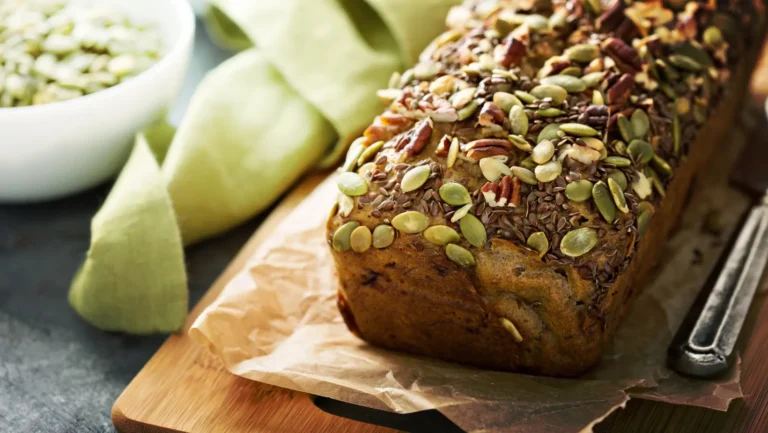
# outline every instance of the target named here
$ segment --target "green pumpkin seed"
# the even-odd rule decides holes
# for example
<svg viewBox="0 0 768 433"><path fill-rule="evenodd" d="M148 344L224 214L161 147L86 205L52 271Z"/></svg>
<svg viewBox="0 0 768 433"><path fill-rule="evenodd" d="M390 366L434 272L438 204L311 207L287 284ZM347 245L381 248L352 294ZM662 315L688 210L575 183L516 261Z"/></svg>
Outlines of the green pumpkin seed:
<svg viewBox="0 0 768 433"><path fill-rule="evenodd" d="M674 115L673 120L673 151L676 155L680 155L681 145L681 132L679 119L677 115Z"/></svg>
<svg viewBox="0 0 768 433"><path fill-rule="evenodd" d="M551 107L550 108L540 109L535 112L539 117L543 117L548 118L558 117L564 114L565 114L565 112L557 108Z"/></svg>
<svg viewBox="0 0 768 433"><path fill-rule="evenodd" d="M451 218L451 222L456 223L466 215L467 215L473 206L474 205L470 203L470 204L465 205L454 212L453 216Z"/></svg>
<svg viewBox="0 0 768 433"><path fill-rule="evenodd" d="M629 156L634 159L638 160L642 163L647 163L653 159L654 153L653 147L647 142L640 139L636 139L631 141L627 147L627 151Z"/></svg>
<svg viewBox="0 0 768 433"><path fill-rule="evenodd" d="M584 75L580 78L585 84L589 88L593 88L598 86L601 82L605 73L601 71L593 72ZM601 103L596 105L603 105Z"/></svg>
<svg viewBox="0 0 768 433"><path fill-rule="evenodd" d="M508 319L502 317L499 321L502 327L511 334L514 341L518 343L523 342L523 337L513 322Z"/></svg>
<svg viewBox="0 0 768 433"><path fill-rule="evenodd" d="M685 56L693 60L700 65L702 69L706 69L706 67L713 66L713 63L711 58L707 51L697 44L695 45L692 43L687 41L674 46L673 50L675 54Z"/></svg>
<svg viewBox="0 0 768 433"><path fill-rule="evenodd" d="M600 140L596 138L592 137L584 137L580 139L585 144L592 149L597 150L600 154L600 160L604 160L608 155L607 150L604 143Z"/></svg>
<svg viewBox="0 0 768 433"><path fill-rule="evenodd" d="M394 228L404 233L411 234L415 234L423 232L428 227L429 221L425 215L417 211L407 211L394 217L391 222Z"/></svg>
<svg viewBox="0 0 768 433"><path fill-rule="evenodd" d="M553 141L558 140L561 138L559 134L560 132L560 123L551 123L543 128L540 132L537 138L537 142L540 142L544 140L548 140Z"/></svg>
<svg viewBox="0 0 768 433"><path fill-rule="evenodd" d="M333 204L329 213L328 218L329 219L335 216L339 210L339 203L337 202ZM340 196L347 197L342 194L339 193Z"/></svg>
<svg viewBox="0 0 768 433"><path fill-rule="evenodd" d="M562 164L558 161L554 160L538 166L534 170L535 176L538 181L546 183L553 181L562 173Z"/></svg>
<svg viewBox="0 0 768 433"><path fill-rule="evenodd" d="M509 112L509 118L511 129L513 134L520 135L524 137L527 133L529 126L529 120L523 108L523 107L514 105Z"/></svg>
<svg viewBox="0 0 768 433"><path fill-rule="evenodd" d="M357 161L357 165L362 165L366 163L372 159L382 148L385 143L384 141L378 141L363 150Z"/></svg>
<svg viewBox="0 0 768 433"><path fill-rule="evenodd" d="M631 121L625 116L623 114L619 114L617 118L617 125L621 135L623 139L627 142L633 141L634 136L634 131L632 127Z"/></svg>
<svg viewBox="0 0 768 433"><path fill-rule="evenodd" d="M648 132L650 128L650 121L648 116L645 111L640 109L636 109L632 114L631 119L631 124L634 137L641 138L645 137Z"/></svg>
<svg viewBox="0 0 768 433"><path fill-rule="evenodd" d="M549 29L549 20L545 17L541 15L537 14L530 14L525 17L525 22L532 30L540 32Z"/></svg>
<svg viewBox="0 0 768 433"><path fill-rule="evenodd" d="M472 116L480 105L483 100L475 99L462 108L458 112L458 120L461 121L465 120Z"/></svg>
<svg viewBox="0 0 768 433"><path fill-rule="evenodd" d="M547 84L542 84L533 88L530 93L538 99L543 100L546 98L550 98L553 104L558 105L562 104L566 99L568 95L566 90L559 86Z"/></svg>
<svg viewBox="0 0 768 433"><path fill-rule="evenodd" d="M409 170L404 176L401 183L401 190L407 193L415 190L421 187L427 180L432 172L428 165L421 165Z"/></svg>
<svg viewBox="0 0 768 433"><path fill-rule="evenodd" d="M651 159L651 164L656 171L663 177L666 179L672 176L673 172L672 168L667 162L657 155L654 155L652 161Z"/></svg>
<svg viewBox="0 0 768 433"><path fill-rule="evenodd" d="M519 90L518 90L514 92L514 94L518 99L526 104L531 104L533 103L537 100L534 96L527 92Z"/></svg>
<svg viewBox="0 0 768 433"><path fill-rule="evenodd" d="M674 100L677 96L675 91L673 87L667 83L662 82L660 83L659 84L659 89L670 99Z"/></svg>
<svg viewBox="0 0 768 433"><path fill-rule="evenodd" d="M530 156L520 161L520 166L524 168L532 171L533 170L537 167L537 164L533 161L531 157Z"/></svg>
<svg viewBox="0 0 768 433"><path fill-rule="evenodd" d="M439 194L443 201L450 205L459 206L467 204L471 202L471 198L466 188L461 184L453 182L449 182L441 186L439 190Z"/></svg>
<svg viewBox="0 0 768 433"><path fill-rule="evenodd" d="M510 109L514 106L518 106L523 107L522 102L515 96L509 93L505 92L496 92L493 97L493 102L502 110L506 113L509 113Z"/></svg>
<svg viewBox="0 0 768 433"><path fill-rule="evenodd" d="M437 64L433 62L429 61L430 62L423 62L416 65L413 69L415 78L419 80L429 80L437 76L440 70Z"/></svg>
<svg viewBox="0 0 768 433"><path fill-rule="evenodd" d="M616 214L616 206L608 186L604 182L600 181L594 185L592 192L592 197L600 213L607 222L611 223L615 220Z"/></svg>
<svg viewBox="0 0 768 433"><path fill-rule="evenodd" d="M372 244L374 248L381 249L388 247L392 244L394 240L395 232L394 228L388 225L383 224L376 227L373 232L372 240Z"/></svg>
<svg viewBox="0 0 768 433"><path fill-rule="evenodd" d="M600 106L605 105L605 103L603 95L599 90L595 90L593 91L592 100L592 104L595 105Z"/></svg>
<svg viewBox="0 0 768 433"><path fill-rule="evenodd" d="M642 200L648 198L652 193L652 187L651 183L643 172L638 172L638 179L632 183L633 190L638 197Z"/></svg>
<svg viewBox="0 0 768 433"><path fill-rule="evenodd" d="M692 58L685 55L679 54L672 54L667 59L672 65L676 67L687 71L696 72L700 71L704 66Z"/></svg>
<svg viewBox="0 0 768 433"><path fill-rule="evenodd" d="M348 150L345 161L344 165L342 167L342 171L347 172L355 171L358 165L358 160L365 150L365 149L362 143L365 139L363 138L359 138L353 142Z"/></svg>
<svg viewBox="0 0 768 433"><path fill-rule="evenodd" d="M540 164L545 164L554 156L555 148L552 142L548 140L545 140L540 142L533 148L531 157L535 163Z"/></svg>
<svg viewBox="0 0 768 433"><path fill-rule="evenodd" d="M532 147L524 137L517 135L508 135L508 138L513 145L519 149L526 152L532 152Z"/></svg>
<svg viewBox="0 0 768 433"><path fill-rule="evenodd" d="M519 179L523 182L527 184L534 185L538 185L538 182L533 172L525 167L515 166L510 169L514 176Z"/></svg>
<svg viewBox="0 0 768 433"><path fill-rule="evenodd" d="M373 162L369 162L365 164L358 168L357 173L359 175L364 179L368 178L369 179L370 179L370 175L373 171L377 169L377 165Z"/></svg>
<svg viewBox="0 0 768 433"><path fill-rule="evenodd" d="M549 21L549 27L553 29L560 28L564 27L567 22L567 14L562 11L556 11L550 16Z"/></svg>
<svg viewBox="0 0 768 433"><path fill-rule="evenodd" d="M613 143L613 147L616 152L623 155L626 155L626 144L622 141L618 140Z"/></svg>
<svg viewBox="0 0 768 433"><path fill-rule="evenodd" d="M717 47L721 46L724 41L723 35L720 29L715 26L709 26L703 33L702 38L705 44L713 47Z"/></svg>
<svg viewBox="0 0 768 433"><path fill-rule="evenodd" d="M460 147L458 138L452 138L451 144L449 148L447 157L446 162L448 169L453 167L458 156L459 148Z"/></svg>
<svg viewBox="0 0 768 433"><path fill-rule="evenodd" d="M539 257L543 257L549 249L549 242L545 233L541 232L535 232L530 235L527 240L526 245L528 247L539 253Z"/></svg>
<svg viewBox="0 0 768 433"><path fill-rule="evenodd" d="M568 232L562 239L560 243L560 249L562 253L570 257L578 257L587 253L595 247L597 243L597 232L591 228L583 227Z"/></svg>
<svg viewBox="0 0 768 433"><path fill-rule="evenodd" d="M628 213L629 209L621 186L614 179L609 177L608 180L608 185L610 192L612 196L617 209L623 213Z"/></svg>
<svg viewBox="0 0 768 433"><path fill-rule="evenodd" d="M498 159L494 158L482 158L479 162L479 166L484 177L491 182L495 182L500 179L504 175L513 175L509 167L505 163Z"/></svg>
<svg viewBox="0 0 768 433"><path fill-rule="evenodd" d="M351 246L350 241L351 233L361 225L355 221L351 221L344 224L337 229L334 233L332 237L332 246L335 251L340 252L345 252L350 249Z"/></svg>
<svg viewBox="0 0 768 433"><path fill-rule="evenodd" d="M655 213L655 209L653 205L649 202L645 201L641 201L643 202L638 203L638 212L642 213L647 211L653 214Z"/></svg>
<svg viewBox="0 0 768 433"><path fill-rule="evenodd" d="M638 232L641 238L647 230L652 216L651 212L646 211L640 213L637 218L637 222Z"/></svg>
<svg viewBox="0 0 768 433"><path fill-rule="evenodd" d="M568 199L577 202L582 202L587 200L591 198L592 194L593 184L588 180L582 179L570 183L566 186L565 190L565 194Z"/></svg>
<svg viewBox="0 0 768 433"><path fill-rule="evenodd" d="M598 136L599 132L590 126L579 123L565 123L560 125L560 130L566 133L574 136L581 137Z"/></svg>
<svg viewBox="0 0 768 433"><path fill-rule="evenodd" d="M469 251L462 247L455 244L448 244L446 247L446 254L449 259L456 264L462 267L466 267L475 266L475 259Z"/></svg>
<svg viewBox="0 0 768 433"><path fill-rule="evenodd" d="M673 84L680 80L680 73L672 66L668 63L658 58L654 63L657 69L657 70L661 71L661 75L665 78L664 79Z"/></svg>
<svg viewBox="0 0 768 433"><path fill-rule="evenodd" d="M573 76L578 78L582 76L581 68L577 66L569 66L559 72L559 74Z"/></svg>
<svg viewBox="0 0 768 433"><path fill-rule="evenodd" d="M662 198L666 196L666 191L662 181L658 174L650 167L645 167L645 173L651 183L653 187L659 194Z"/></svg>
<svg viewBox="0 0 768 433"><path fill-rule="evenodd" d="M434 244L442 246L460 241L460 236L454 229L445 225L436 225L428 228L423 232L423 236L429 241Z"/></svg>
<svg viewBox="0 0 768 433"><path fill-rule="evenodd" d="M604 163L618 167L627 167L631 166L632 162L628 158L616 156L608 156L604 161Z"/></svg>
<svg viewBox="0 0 768 433"><path fill-rule="evenodd" d="M339 191L337 198L337 203L338 207L339 215L343 217L348 217L354 209L355 204L354 199L340 192Z"/></svg>
<svg viewBox="0 0 768 433"><path fill-rule="evenodd" d="M622 171L618 170L613 170L608 174L608 178L612 179L620 186L622 191L626 189L628 185L628 181L626 175Z"/></svg>
<svg viewBox="0 0 768 433"><path fill-rule="evenodd" d="M356 173L352 172L346 172L338 176L337 184L340 191L346 195L354 197L356 196L360 196L368 192L368 186L363 177Z"/></svg>
<svg viewBox="0 0 768 433"><path fill-rule="evenodd" d="M579 93L585 91L587 87L586 83L579 78L568 75L553 75L541 79L541 84L545 84L556 85L561 87L570 93Z"/></svg>
<svg viewBox="0 0 768 433"><path fill-rule="evenodd" d="M350 236L350 244L351 248L354 252L361 253L365 252L371 247L372 241L372 235L370 229L364 226L359 226L353 230Z"/></svg>
<svg viewBox="0 0 768 433"><path fill-rule="evenodd" d="M484 246L487 240L486 228L478 218L472 214L468 214L459 220L459 224L462 234L467 240L472 245L479 248Z"/></svg>
<svg viewBox="0 0 768 433"><path fill-rule="evenodd" d="M449 99L452 105L455 109L459 110L467 106L471 102L472 102L476 93L477 89L476 87L470 87L465 89L458 91L452 95Z"/></svg>
<svg viewBox="0 0 768 433"><path fill-rule="evenodd" d="M600 52L599 48L595 45L591 44L578 44L571 47L565 51L566 57L571 60L582 63L588 63L590 62L599 56Z"/></svg>

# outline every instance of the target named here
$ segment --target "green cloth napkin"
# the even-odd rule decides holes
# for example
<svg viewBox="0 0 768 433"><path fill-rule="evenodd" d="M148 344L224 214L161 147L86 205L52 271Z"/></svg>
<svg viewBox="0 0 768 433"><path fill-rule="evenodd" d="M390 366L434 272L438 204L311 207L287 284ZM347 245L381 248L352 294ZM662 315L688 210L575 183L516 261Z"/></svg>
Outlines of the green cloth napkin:
<svg viewBox="0 0 768 433"><path fill-rule="evenodd" d="M382 109L374 91L385 86L392 72L412 64L423 47L443 29L446 11L461 0L212 0L205 21L211 35L221 44L242 51L210 72L199 86L175 135L167 125L158 125L138 134L134 150L104 205L93 219L91 247L70 288L69 303L84 319L101 329L139 334L175 331L183 325L187 311L187 281L182 247L219 234L263 211L310 168L335 165L347 146Z"/></svg>

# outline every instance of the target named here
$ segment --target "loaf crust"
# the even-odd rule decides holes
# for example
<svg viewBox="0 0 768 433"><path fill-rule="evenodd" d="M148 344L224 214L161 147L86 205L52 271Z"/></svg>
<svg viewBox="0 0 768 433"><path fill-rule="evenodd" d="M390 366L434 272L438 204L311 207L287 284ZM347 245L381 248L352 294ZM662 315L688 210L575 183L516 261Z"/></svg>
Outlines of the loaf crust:
<svg viewBox="0 0 768 433"><path fill-rule="evenodd" d="M652 1L640 7L615 3L596 14L578 0L555 3L551 9L525 4L530 10L515 10L522 2L503 2L491 9L486 2L471 1L448 16L450 30L425 51L416 70L405 73L381 96L394 98L389 108L352 147L343 170L360 174L342 180L340 198L328 221L328 237L339 276L339 308L351 332L376 345L488 368L560 376L575 376L596 364L672 230L684 203L693 176L723 139L740 107L755 55L756 33L722 31L726 42L713 45L711 32L705 42L702 34L708 27L725 26L716 6L690 5L676 13ZM555 152L547 163L560 159L562 172L549 180L545 174L531 184L526 173L490 170L480 160L494 157L509 167L535 166L525 145L537 146L542 129L552 123L575 123L592 127L603 146L565 130L551 138ZM570 66L572 73L604 72L596 86L569 92L562 104L555 100L559 94L522 104L529 125L523 131L498 92L526 97L544 80ZM685 52L687 58L706 53L711 63L700 70L677 68L679 79L662 76L654 60ZM596 197L576 201L564 188L580 179L605 185L614 209L606 215ZM470 216L484 229L478 240L477 226L452 221L464 204L447 203L440 186L461 183L470 195ZM620 113L630 119L637 109L648 115L649 133L638 137L624 136L618 127ZM763 9L739 2L733 24L754 29ZM463 88L478 88L471 99L479 101L469 115L451 97ZM626 138L646 140L658 160L645 161L642 152L627 151ZM562 242L568 232L588 228L588 242ZM422 216L406 224L394 218L406 212L417 212ZM637 20L650 18L664 22L644 30ZM559 108L563 114L547 118L536 113L549 108ZM420 166L425 181L403 178ZM460 143L459 155L449 168L453 141ZM600 48L594 53L571 53L586 44ZM626 208L609 186L622 190ZM538 16L546 17L546 30L532 30L543 22ZM423 228L441 226L429 236ZM615 164L605 157L627 158ZM396 235L389 245L386 231Z"/></svg>

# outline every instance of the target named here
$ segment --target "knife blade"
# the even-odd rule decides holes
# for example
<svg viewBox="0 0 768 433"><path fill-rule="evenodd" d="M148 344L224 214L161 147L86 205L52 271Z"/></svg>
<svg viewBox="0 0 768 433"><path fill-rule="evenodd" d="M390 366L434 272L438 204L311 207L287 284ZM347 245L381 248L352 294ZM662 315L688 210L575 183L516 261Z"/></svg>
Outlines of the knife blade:
<svg viewBox="0 0 768 433"><path fill-rule="evenodd" d="M735 347L753 298L768 264L768 143L761 139L761 135L766 129L765 113L761 113L757 119L760 123L745 147L731 174L730 183L750 195L754 200L754 204L744 217L736 235L729 243L673 339L668 350L668 363L675 370L686 375L705 378L715 376L728 370L732 362Z"/></svg>

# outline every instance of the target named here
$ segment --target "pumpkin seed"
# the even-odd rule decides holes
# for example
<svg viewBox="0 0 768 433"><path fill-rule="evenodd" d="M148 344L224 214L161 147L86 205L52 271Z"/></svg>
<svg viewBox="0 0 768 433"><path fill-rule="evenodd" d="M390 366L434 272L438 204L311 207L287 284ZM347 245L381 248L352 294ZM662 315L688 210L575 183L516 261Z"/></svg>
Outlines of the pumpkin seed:
<svg viewBox="0 0 768 433"><path fill-rule="evenodd" d="M681 115L685 115L689 113L691 108L689 100L683 97L680 97L675 100L675 110L677 114Z"/></svg>
<svg viewBox="0 0 768 433"><path fill-rule="evenodd" d="M617 125L621 135L623 139L627 142L633 141L634 136L634 131L632 127L631 121L625 116L623 114L619 114L617 118Z"/></svg>
<svg viewBox="0 0 768 433"><path fill-rule="evenodd" d="M447 159L446 163L448 168L452 168L454 165L458 155L459 149L459 142L458 138L453 138L448 152Z"/></svg>
<svg viewBox="0 0 768 433"><path fill-rule="evenodd" d="M388 247L392 244L394 240L395 232L394 228L388 225L383 224L376 227L373 232L372 240L372 244L374 248L381 249Z"/></svg>
<svg viewBox="0 0 768 433"><path fill-rule="evenodd" d="M613 178L609 177L608 180L608 185L610 192L612 196L617 209L623 213L628 213L629 209L622 188Z"/></svg>
<svg viewBox="0 0 768 433"><path fill-rule="evenodd" d="M566 155L567 156L574 160L586 165L594 163L602 158L602 154L598 151L587 146L579 144L574 144L561 153L558 160L562 161Z"/></svg>
<svg viewBox="0 0 768 433"><path fill-rule="evenodd" d="M342 171L347 172L353 171L357 168L359 159L365 150L365 149L362 143L365 139L363 138L358 138L351 144L349 149L348 149L344 165L342 167Z"/></svg>
<svg viewBox="0 0 768 433"><path fill-rule="evenodd" d="M541 84L547 84L556 85L561 87L570 93L579 93L584 91L587 89L587 85L582 79L568 75L553 75L541 79Z"/></svg>
<svg viewBox="0 0 768 433"><path fill-rule="evenodd" d="M565 194L568 199L577 202L582 202L587 200L591 198L592 194L593 185L590 181L585 179L581 179L570 183L566 186L565 190Z"/></svg>
<svg viewBox="0 0 768 433"><path fill-rule="evenodd" d="M436 95L444 95L452 92L453 91L456 78L451 75L444 75L434 80L429 86L429 92Z"/></svg>
<svg viewBox="0 0 768 433"><path fill-rule="evenodd" d="M647 230L652 215L651 212L645 211L638 214L637 221L638 233L641 238Z"/></svg>
<svg viewBox="0 0 768 433"><path fill-rule="evenodd" d="M600 52L599 48L595 45L591 44L578 44L568 48L565 52L566 57L574 61L582 63L588 63L590 62L599 56Z"/></svg>
<svg viewBox="0 0 768 433"><path fill-rule="evenodd" d="M451 222L455 223L457 222L466 215L467 215L473 206L474 205L470 203L470 204L465 205L454 212L453 216L451 218Z"/></svg>
<svg viewBox="0 0 768 433"><path fill-rule="evenodd" d="M448 244L446 247L446 254L449 259L456 264L462 267L469 267L475 265L475 259L469 251L462 247L455 244Z"/></svg>
<svg viewBox="0 0 768 433"><path fill-rule="evenodd" d="M602 5L601 0L586 0L590 8L594 14L599 16L602 12Z"/></svg>
<svg viewBox="0 0 768 433"><path fill-rule="evenodd" d="M351 233L361 225L355 221L351 221L344 224L337 229L334 233L332 237L332 246L335 251L340 252L345 252L350 249L351 246L350 241Z"/></svg>
<svg viewBox="0 0 768 433"><path fill-rule="evenodd" d="M543 16L538 14L530 14L525 17L525 23L533 30L538 31L549 30L549 20Z"/></svg>
<svg viewBox="0 0 768 433"><path fill-rule="evenodd" d="M436 225L428 228L423 232L423 236L429 241L434 244L442 246L460 241L460 236L454 229L445 225Z"/></svg>
<svg viewBox="0 0 768 433"><path fill-rule="evenodd" d="M565 123L560 125L560 130L568 134L580 137L598 136L599 132L590 126L578 123Z"/></svg>
<svg viewBox="0 0 768 433"><path fill-rule="evenodd" d="M593 88L598 86L602 80L605 72L599 71L596 72L592 72L584 75L580 78L585 84L589 88ZM603 105L601 103L595 105Z"/></svg>
<svg viewBox="0 0 768 433"><path fill-rule="evenodd" d="M548 140L553 141L558 140L561 138L558 134L560 131L560 125L562 124L556 123L551 123L543 128L540 132L537 138L537 142L540 142L544 140Z"/></svg>
<svg viewBox="0 0 768 433"><path fill-rule="evenodd" d="M417 211L408 211L397 215L391 221L393 227L402 232L409 234L415 234L423 232L428 227L429 221L425 215Z"/></svg>
<svg viewBox="0 0 768 433"><path fill-rule="evenodd" d="M532 147L524 137L517 135L508 135L508 138L513 145L519 149L526 152L532 152Z"/></svg>
<svg viewBox="0 0 768 433"><path fill-rule="evenodd" d="M577 66L569 66L559 72L562 75L568 75L576 77L581 77L582 73L581 68Z"/></svg>
<svg viewBox="0 0 768 433"><path fill-rule="evenodd" d="M593 91L592 100L592 104L595 105L600 106L605 105L604 98L602 94L599 90L595 90Z"/></svg>
<svg viewBox="0 0 768 433"><path fill-rule="evenodd" d="M611 223L615 220L616 214L616 206L608 186L604 182L600 181L594 185L592 192L592 197L600 213L607 222Z"/></svg>
<svg viewBox="0 0 768 433"><path fill-rule="evenodd" d="M527 240L526 245L530 248L539 253L540 258L545 255L549 248L549 242L545 233L543 232L535 232L530 235Z"/></svg>
<svg viewBox="0 0 768 433"><path fill-rule="evenodd" d="M648 116L645 111L640 109L636 109L632 114L631 119L631 124L634 137L641 138L645 137L648 132L650 128L650 121Z"/></svg>
<svg viewBox="0 0 768 433"><path fill-rule="evenodd" d="M519 343L523 341L523 338L519 331L514 324L509 320L505 318L500 318L500 322L501 326L511 334L515 342Z"/></svg>
<svg viewBox="0 0 768 433"><path fill-rule="evenodd" d="M652 186L650 182L643 172L638 172L638 179L632 183L633 190L638 197L642 200L648 198L652 193Z"/></svg>
<svg viewBox="0 0 768 433"><path fill-rule="evenodd" d="M620 186L622 191L626 189L628 185L628 181L626 175L622 171L618 170L613 170L608 173L608 177L616 182Z"/></svg>
<svg viewBox="0 0 768 433"><path fill-rule="evenodd" d="M461 108L458 112L458 120L461 121L465 120L473 115L482 102L483 101L479 99L475 99L467 104L465 107Z"/></svg>
<svg viewBox="0 0 768 433"><path fill-rule="evenodd" d="M638 203L638 212L642 213L643 212L647 211L653 214L655 213L655 209L653 205L649 202L645 201L641 201L643 202Z"/></svg>
<svg viewBox="0 0 768 433"><path fill-rule="evenodd" d="M527 184L534 185L538 185L538 182L533 172L526 168L518 166L514 166L510 168L510 169L514 176L519 179L523 182Z"/></svg>
<svg viewBox="0 0 768 433"><path fill-rule="evenodd" d="M455 109L459 110L463 108L468 104L473 101L474 97L476 93L477 89L476 87L471 87L458 91L452 95L449 99L452 105Z"/></svg>
<svg viewBox="0 0 768 433"><path fill-rule="evenodd" d="M550 16L549 21L549 27L553 29L565 27L567 19L567 15L562 11L556 11Z"/></svg>
<svg viewBox="0 0 768 433"><path fill-rule="evenodd" d="M472 214L468 214L459 220L459 224L462 234L467 240L472 245L479 248L484 246L487 240L486 228L478 218Z"/></svg>
<svg viewBox="0 0 768 433"><path fill-rule="evenodd" d="M613 143L614 150L618 153L624 155L626 154L626 144L622 141L618 140Z"/></svg>
<svg viewBox="0 0 768 433"><path fill-rule="evenodd" d="M659 194L662 198L666 196L666 191L662 181L657 173L650 167L645 167L646 175L650 181L653 187Z"/></svg>
<svg viewBox="0 0 768 433"><path fill-rule="evenodd" d="M350 244L351 248L354 252L361 253L365 252L371 247L372 241L372 235L370 230L365 226L359 226L352 231L350 237Z"/></svg>
<svg viewBox="0 0 768 433"><path fill-rule="evenodd" d="M557 108L551 107L548 108L536 110L536 114L540 117L550 118L554 117L558 117L564 114L565 114L565 112Z"/></svg>
<svg viewBox="0 0 768 433"><path fill-rule="evenodd" d="M627 147L627 152L630 157L643 163L647 163L653 159L654 153L653 147L647 142L643 140L639 139L633 139Z"/></svg>
<svg viewBox="0 0 768 433"><path fill-rule="evenodd" d="M713 65L712 59L706 50L702 48L699 44L694 44L688 41L683 42L683 43L675 45L673 48L674 54L686 56L693 60L700 65L702 69L706 69L708 67Z"/></svg>
<svg viewBox="0 0 768 433"><path fill-rule="evenodd" d="M337 178L337 184L340 191L346 195L354 197L356 196L360 196L368 192L368 186L363 177L356 173L352 172L344 172Z"/></svg>
<svg viewBox="0 0 768 433"><path fill-rule="evenodd" d="M531 157L530 156L520 161L520 166L524 168L532 171L533 170L537 167L537 164L533 161Z"/></svg>
<svg viewBox="0 0 768 433"><path fill-rule="evenodd" d="M672 54L667 59L672 65L676 67L687 71L696 72L700 71L704 66L692 58L685 55L679 54Z"/></svg>
<svg viewBox="0 0 768 433"><path fill-rule="evenodd" d="M675 91L673 87L667 83L663 82L659 83L659 88L669 99L674 100L677 96Z"/></svg>
<svg viewBox="0 0 768 433"><path fill-rule="evenodd" d="M562 166L560 162L554 160L538 166L534 170L535 176L537 180L544 183L553 181L561 174L562 170Z"/></svg>
<svg viewBox="0 0 768 433"><path fill-rule="evenodd" d="M545 140L540 142L533 148L531 158L538 164L545 164L551 159L555 152L555 148L552 142L548 140Z"/></svg>
<svg viewBox="0 0 768 433"><path fill-rule="evenodd" d="M517 135L526 136L529 126L529 120L523 108L523 107L515 105L516 106L512 106L509 112L509 119L512 132Z"/></svg>
<svg viewBox="0 0 768 433"><path fill-rule="evenodd" d="M364 149L357 161L357 165L362 165L371 160L382 148L385 143L384 141L379 141L375 143Z"/></svg>
<svg viewBox="0 0 768 433"><path fill-rule="evenodd" d="M541 100L549 97L554 105L561 105L566 99L568 95L566 90L559 86L548 84L542 84L533 88L530 92L532 95Z"/></svg>
<svg viewBox="0 0 768 433"><path fill-rule="evenodd" d="M584 227L582 228L574 229L565 234L560 243L560 249L562 253L570 257L578 257L584 255L594 248L597 243L597 232L591 228Z"/></svg>
<svg viewBox="0 0 768 433"><path fill-rule="evenodd" d="M437 76L440 71L439 66L433 62L430 61L417 64L413 69L414 71L414 75L417 80L429 80Z"/></svg>
<svg viewBox="0 0 768 433"><path fill-rule="evenodd" d="M353 211L355 202L352 198L340 192L339 191L337 198L337 203L338 207L339 215L343 217L348 217L351 213Z"/></svg>
<svg viewBox="0 0 768 433"><path fill-rule="evenodd" d="M506 113L509 113L510 109L514 106L518 106L523 107L522 102L515 96L509 93L505 92L496 92L493 96L493 102L501 109Z"/></svg>
<svg viewBox="0 0 768 433"><path fill-rule="evenodd" d="M442 185L439 190L439 194L443 201L450 205L459 206L467 204L471 202L471 198L466 188L461 184L454 182L450 182Z"/></svg>
<svg viewBox="0 0 768 433"><path fill-rule="evenodd" d="M401 190L406 193L413 191L421 187L427 180L432 171L428 165L421 165L409 170L404 176L401 183Z"/></svg>
<svg viewBox="0 0 768 433"><path fill-rule="evenodd" d="M533 103L537 100L534 96L527 92L519 90L518 90L514 92L514 94L518 99L526 104L531 104Z"/></svg>
<svg viewBox="0 0 768 433"><path fill-rule="evenodd" d="M654 155L652 161L651 159L651 164L656 171L665 178L672 177L673 171L670 165L658 155Z"/></svg>
<svg viewBox="0 0 768 433"><path fill-rule="evenodd" d="M627 167L631 166L632 162L628 158L616 156L608 156L604 161L604 163L618 167Z"/></svg>
<svg viewBox="0 0 768 433"><path fill-rule="evenodd" d="M500 179L502 175L513 175L509 167L503 162L495 158L482 158L479 162L479 166L484 177L491 182L495 182Z"/></svg>
<svg viewBox="0 0 768 433"><path fill-rule="evenodd" d="M604 143L600 140L596 138L592 137L584 137L580 139L585 144L592 149L597 150L600 154L600 160L604 160L608 155L607 150Z"/></svg>
<svg viewBox="0 0 768 433"><path fill-rule="evenodd" d="M377 169L377 165L373 162L369 162L365 164L358 168L357 173L359 175L364 179L369 179L372 177L370 177L372 172Z"/></svg>
<svg viewBox="0 0 768 433"><path fill-rule="evenodd" d="M679 119L677 115L674 115L673 120L673 151L676 155L680 155L681 143L681 132Z"/></svg>
<svg viewBox="0 0 768 433"><path fill-rule="evenodd" d="M721 31L718 27L714 26L709 26L703 33L702 38L705 44L713 47L717 47L721 46L724 40L723 35Z"/></svg>

